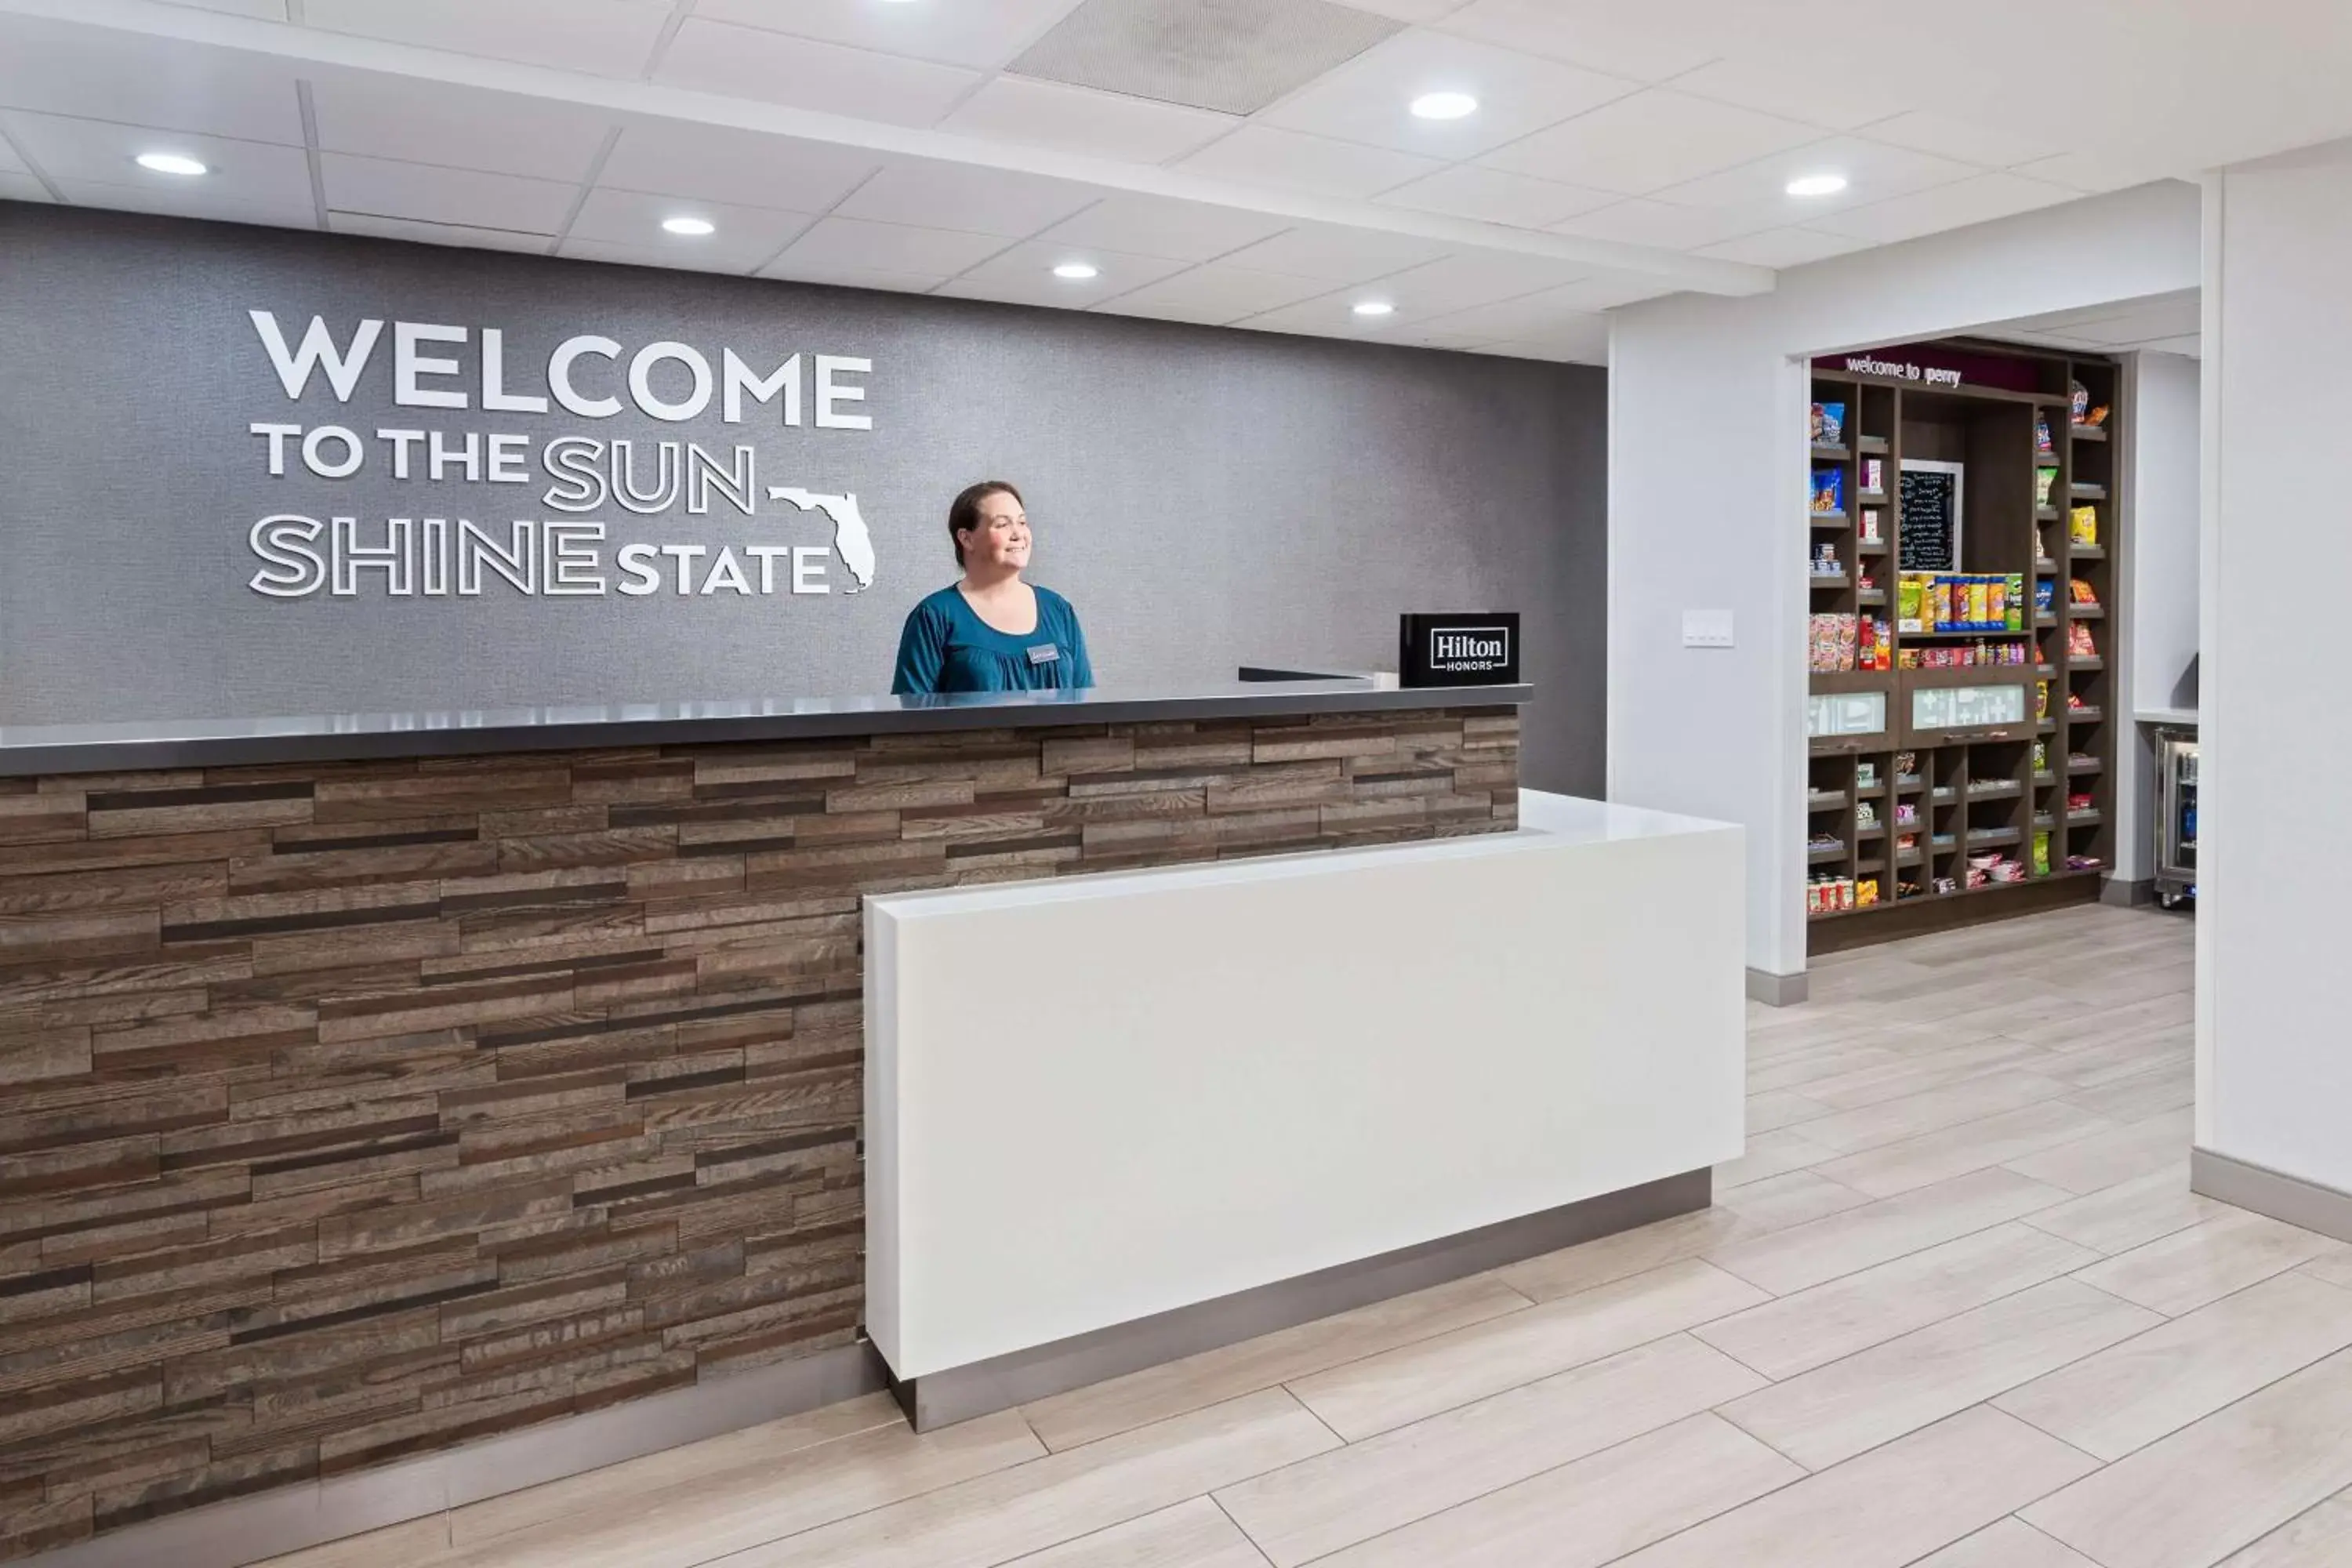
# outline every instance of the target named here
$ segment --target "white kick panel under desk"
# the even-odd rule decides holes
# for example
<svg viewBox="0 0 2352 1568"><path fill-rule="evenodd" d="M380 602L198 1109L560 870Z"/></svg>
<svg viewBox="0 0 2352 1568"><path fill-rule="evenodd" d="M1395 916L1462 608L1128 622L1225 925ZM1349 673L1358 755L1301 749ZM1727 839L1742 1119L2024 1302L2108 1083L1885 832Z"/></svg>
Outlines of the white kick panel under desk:
<svg viewBox="0 0 2352 1568"><path fill-rule="evenodd" d="M866 900L867 1315L872 1340L900 1379L926 1376L1731 1160L1743 1152L1744 1007L1743 858L1738 827L1523 790L1517 831L1297 856L878 897Z"/></svg>

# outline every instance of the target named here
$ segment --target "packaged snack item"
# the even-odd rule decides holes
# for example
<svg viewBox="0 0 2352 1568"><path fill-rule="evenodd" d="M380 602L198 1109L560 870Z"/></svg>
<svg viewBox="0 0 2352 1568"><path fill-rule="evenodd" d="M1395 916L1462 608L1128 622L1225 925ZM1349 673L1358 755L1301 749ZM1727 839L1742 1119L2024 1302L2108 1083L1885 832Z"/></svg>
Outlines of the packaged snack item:
<svg viewBox="0 0 2352 1568"><path fill-rule="evenodd" d="M2037 718L2045 719L2049 717L2050 682L2046 679L2037 681Z"/></svg>
<svg viewBox="0 0 2352 1568"><path fill-rule="evenodd" d="M1950 578L1939 575L1932 579L1928 616L1931 630L1939 631L1948 629L1954 624L1953 584Z"/></svg>
<svg viewBox="0 0 2352 1568"><path fill-rule="evenodd" d="M2095 591L2090 584L2080 578L2070 579L2069 588L2071 600L2076 605L2094 608L2099 606Z"/></svg>
<svg viewBox="0 0 2352 1568"><path fill-rule="evenodd" d="M2103 426L2110 412L2109 406L2102 405L2092 408L2082 419L2081 423L2086 428L2095 428Z"/></svg>
<svg viewBox="0 0 2352 1568"><path fill-rule="evenodd" d="M2054 612L2054 582L2048 579L2038 579L2035 586L2034 600L2037 616L2047 616Z"/></svg>
<svg viewBox="0 0 2352 1568"><path fill-rule="evenodd" d="M1903 573L1897 578L1896 626L1899 632L1916 635L1928 629L1923 617L1925 614L1922 577L1917 574Z"/></svg>
<svg viewBox="0 0 2352 1568"><path fill-rule="evenodd" d="M2091 626L2084 622L2074 622L2069 625L2069 658L2076 660L2096 659L2098 654Z"/></svg>
<svg viewBox="0 0 2352 1568"><path fill-rule="evenodd" d="M1874 760L1859 760L1856 764L1856 788L1863 791L1869 791L1875 787L1877 780L1876 763Z"/></svg>
<svg viewBox="0 0 2352 1568"><path fill-rule="evenodd" d="M2035 449L2037 453L2052 453L2054 448L2049 420L2046 413L2037 412L2034 418L2034 429Z"/></svg>
<svg viewBox="0 0 2352 1568"><path fill-rule="evenodd" d="M1991 623L1990 584L1986 579L1979 577L1970 579L1968 586L1968 601L1967 620L1971 628L1982 628Z"/></svg>
<svg viewBox="0 0 2352 1568"><path fill-rule="evenodd" d="M1879 882L1875 878L1861 879L1856 888L1858 908L1874 908L1879 902Z"/></svg>
<svg viewBox="0 0 2352 1568"><path fill-rule="evenodd" d="M2024 577L2022 574L2011 574L2004 580L2004 597L2001 619L2004 629L2014 632L2024 630Z"/></svg>
<svg viewBox="0 0 2352 1568"><path fill-rule="evenodd" d="M2035 556L2037 563L2046 563L2052 560L2046 537L2041 527L2037 525L2034 534L2035 540Z"/></svg>
<svg viewBox="0 0 2352 1568"><path fill-rule="evenodd" d="M1843 613L1838 616L1839 662L1836 668L1842 670L1854 669L1858 642L1858 616L1852 613Z"/></svg>
<svg viewBox="0 0 2352 1568"><path fill-rule="evenodd" d="M1884 543L1881 534L1881 514L1876 509L1864 509L1861 514L1860 537L1864 543Z"/></svg>
<svg viewBox="0 0 2352 1568"><path fill-rule="evenodd" d="M1879 826L1875 804L1865 800L1856 803L1856 825L1858 828L1874 828Z"/></svg>
<svg viewBox="0 0 2352 1568"><path fill-rule="evenodd" d="M2049 876L2051 868L2051 834L2046 831L2038 831L2033 835L2032 858L2032 873L2038 877Z"/></svg>
<svg viewBox="0 0 2352 1568"><path fill-rule="evenodd" d="M1875 457L1863 458L1864 476L1862 481L1862 489L1874 494L1883 492L1885 489L1884 477L1884 458Z"/></svg>
<svg viewBox="0 0 2352 1568"><path fill-rule="evenodd" d="M2089 409L2089 391L2081 381L2070 381L2071 395L2071 416L2073 422L2079 425L2088 423L2086 416Z"/></svg>
<svg viewBox="0 0 2352 1568"><path fill-rule="evenodd" d="M2072 543L2078 546L2096 546L2098 542L2097 508L2087 504L2074 507L2070 511L2070 539Z"/></svg>
<svg viewBox="0 0 2352 1568"><path fill-rule="evenodd" d="M1843 443L1843 426L1846 405L1842 402L1817 403L1811 405L1811 440L1817 445L1834 446Z"/></svg>
<svg viewBox="0 0 2352 1568"><path fill-rule="evenodd" d="M2035 504L2037 508L2046 508L2052 505L2052 493L2060 470L2055 467L2037 467L2035 473Z"/></svg>
<svg viewBox="0 0 2352 1568"><path fill-rule="evenodd" d="M1844 507L1843 481L1843 470L1840 468L1818 468L1812 470L1812 489L1811 510L1819 515L1841 512Z"/></svg>
<svg viewBox="0 0 2352 1568"><path fill-rule="evenodd" d="M2032 744L2032 770L2037 775L2049 771L2047 750L2047 741L2036 740Z"/></svg>

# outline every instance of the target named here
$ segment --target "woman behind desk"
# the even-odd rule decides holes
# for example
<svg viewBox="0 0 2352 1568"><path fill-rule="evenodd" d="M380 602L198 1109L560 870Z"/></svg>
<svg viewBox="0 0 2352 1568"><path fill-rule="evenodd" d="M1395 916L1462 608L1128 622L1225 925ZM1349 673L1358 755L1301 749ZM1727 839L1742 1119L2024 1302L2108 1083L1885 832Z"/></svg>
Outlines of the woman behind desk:
<svg viewBox="0 0 2352 1568"><path fill-rule="evenodd" d="M1031 552L1031 536L1022 497L1011 483L991 480L969 487L957 496L950 508L948 529L963 574L960 582L924 597L908 615L902 634L892 689L896 695L1084 688L1095 684L1082 630L1073 607L1061 595L1022 580Z"/></svg>

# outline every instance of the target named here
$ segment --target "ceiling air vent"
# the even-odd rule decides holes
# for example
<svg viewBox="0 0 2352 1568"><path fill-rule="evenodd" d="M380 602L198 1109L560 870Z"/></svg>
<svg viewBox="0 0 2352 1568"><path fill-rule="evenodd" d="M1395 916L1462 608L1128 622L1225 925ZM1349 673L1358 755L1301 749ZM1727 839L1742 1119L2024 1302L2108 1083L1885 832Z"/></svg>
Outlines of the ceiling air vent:
<svg viewBox="0 0 2352 1568"><path fill-rule="evenodd" d="M1013 73L1139 98L1235 114L1250 114L1400 30L1402 23L1325 0L1087 0L1007 68Z"/></svg>

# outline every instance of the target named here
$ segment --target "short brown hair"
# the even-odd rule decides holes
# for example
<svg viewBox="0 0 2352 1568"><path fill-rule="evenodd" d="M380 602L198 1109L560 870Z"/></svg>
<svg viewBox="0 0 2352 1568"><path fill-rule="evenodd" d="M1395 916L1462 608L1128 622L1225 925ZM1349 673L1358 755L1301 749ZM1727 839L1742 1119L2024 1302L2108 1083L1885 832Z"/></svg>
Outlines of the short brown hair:
<svg viewBox="0 0 2352 1568"><path fill-rule="evenodd" d="M991 494L1008 493L1025 510L1025 501L1017 488L1010 482L992 479L972 484L959 493L951 503L948 521L949 531L959 567L965 563L964 546L961 536L981 526L981 505Z"/></svg>

